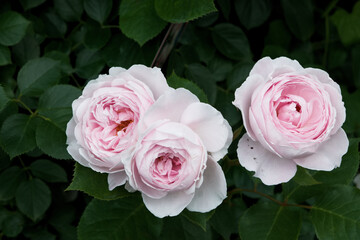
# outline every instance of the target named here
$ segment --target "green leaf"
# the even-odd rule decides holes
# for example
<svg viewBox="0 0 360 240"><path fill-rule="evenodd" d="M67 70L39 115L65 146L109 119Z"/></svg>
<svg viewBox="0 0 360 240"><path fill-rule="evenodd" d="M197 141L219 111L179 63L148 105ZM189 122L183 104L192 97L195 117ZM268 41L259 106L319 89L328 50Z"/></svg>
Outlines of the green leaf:
<svg viewBox="0 0 360 240"><path fill-rule="evenodd" d="M37 160L30 165L29 167L33 175L47 182L67 182L67 176L65 171L62 167L57 164L53 162L48 160L40 159L41 160Z"/></svg>
<svg viewBox="0 0 360 240"><path fill-rule="evenodd" d="M54 3L55 8L60 17L66 21L76 21L80 20L83 10L83 0L55 0Z"/></svg>
<svg viewBox="0 0 360 240"><path fill-rule="evenodd" d="M71 159L71 157L68 153L66 149L67 148L66 141L67 138L65 132L55 123L50 120L48 121L42 120L38 125L36 129L36 142L38 147L46 154L54 158L59 159Z"/></svg>
<svg viewBox="0 0 360 240"><path fill-rule="evenodd" d="M0 111L6 106L9 101L10 100L5 91L4 89L0 84Z"/></svg>
<svg viewBox="0 0 360 240"><path fill-rule="evenodd" d="M47 0L20 0L20 2L25 11L29 10L30 9L38 6L45 2Z"/></svg>
<svg viewBox="0 0 360 240"><path fill-rule="evenodd" d="M104 60L99 51L87 49L85 48L77 55L76 62L76 73L82 78L87 79L96 78L105 65Z"/></svg>
<svg viewBox="0 0 360 240"><path fill-rule="evenodd" d="M136 195L112 201L103 201L94 199L89 203L80 220L78 228L78 236L79 240L112 239L132 240L133 239L157 239L160 234L162 226L162 220L152 215L145 207L140 197Z"/></svg>
<svg viewBox="0 0 360 240"><path fill-rule="evenodd" d="M215 57L210 61L208 66L210 71L213 75L215 77L216 81L221 81L225 80L228 75L232 70L233 69L233 65L232 62L221 57Z"/></svg>
<svg viewBox="0 0 360 240"><path fill-rule="evenodd" d="M193 63L195 64L191 64L187 65L187 68L185 73L187 78L196 83L206 94L210 104L214 104L216 100L217 89L216 88L216 79L210 71L204 66L198 63Z"/></svg>
<svg viewBox="0 0 360 240"><path fill-rule="evenodd" d="M176 89L177 88L182 88L180 87L187 89L197 96L201 102L203 102L207 103L208 101L207 97L203 90L193 82L187 79L177 76L175 72L172 72L172 73L168 79L167 78L167 83L172 87Z"/></svg>
<svg viewBox="0 0 360 240"><path fill-rule="evenodd" d="M253 66L253 64L245 63L247 64L240 63L236 65L235 66L232 70L227 77L227 83L228 89L233 90L235 90L241 86L241 85L246 79L248 77L251 70Z"/></svg>
<svg viewBox="0 0 360 240"><path fill-rule="evenodd" d="M241 239L246 240L272 240L270 239L279 240L283 239L286 240L297 239L300 231L301 225L301 216L299 210L299 208L295 208L286 206L281 206L274 203L266 202L261 202L249 208L240 219L239 226L239 232ZM256 226L256 230L254 230L253 226Z"/></svg>
<svg viewBox="0 0 360 240"><path fill-rule="evenodd" d="M11 54L9 48L8 48L5 46L0 45L0 66L2 66L7 65L12 63L11 60Z"/></svg>
<svg viewBox="0 0 360 240"><path fill-rule="evenodd" d="M8 213L2 225L2 229L5 236L13 238L14 237L18 236L22 231L25 225L25 220L23 216L18 212L8 212Z"/></svg>
<svg viewBox="0 0 360 240"><path fill-rule="evenodd" d="M116 66L120 66L127 69L134 64L145 63L144 56L142 50L138 44L134 41L128 38L123 35L113 35L110 41L104 48L101 53L102 57L106 62L109 67Z"/></svg>
<svg viewBox="0 0 360 240"><path fill-rule="evenodd" d="M107 174L103 173L96 172L89 168L76 163L75 165L74 176L72 181L70 185L66 190L76 190L84 192L93 197L103 200L112 200L129 196L131 194L122 187L118 187L111 191L108 190Z"/></svg>
<svg viewBox="0 0 360 240"><path fill-rule="evenodd" d="M1 184L0 191L0 200L2 201L6 201L11 199L15 196L16 190L21 182L25 180L26 178L25 172L17 166L14 166L7 169L0 174L0 181L3 183L7 183L5 184Z"/></svg>
<svg viewBox="0 0 360 240"><path fill-rule="evenodd" d="M263 24L267 19L270 15L271 11L271 4L269 0L253 0L249 1L245 0L236 0L235 3L235 9L238 17L240 21L247 29L251 29L259 26Z"/></svg>
<svg viewBox="0 0 360 240"><path fill-rule="evenodd" d="M310 212L312 221L315 227L316 234L319 239L357 239L360 231L360 191L356 188L344 185L338 185L330 191L325 192L325 194L317 199Z"/></svg>
<svg viewBox="0 0 360 240"><path fill-rule="evenodd" d="M102 24L104 23L106 19L109 15L111 11L113 5L112 0L87 0L85 1L84 2L84 8L87 14L93 19L97 21Z"/></svg>
<svg viewBox="0 0 360 240"><path fill-rule="evenodd" d="M356 2L355 6L354 4L353 12L350 14L346 11L343 9L338 9L331 17L332 22L333 22L337 29L340 39L341 40L343 44L347 46L360 41L360 2Z"/></svg>
<svg viewBox="0 0 360 240"><path fill-rule="evenodd" d="M354 134L358 136L360 136L360 123L359 119L358 112L360 112L360 100L359 102L360 96L360 89L350 94L347 91L343 91L343 95L346 111L346 120L343 126L345 131L349 134Z"/></svg>
<svg viewBox="0 0 360 240"><path fill-rule="evenodd" d="M30 151L36 147L35 132L36 127L37 123L36 119L28 115L22 114L14 114L7 118L4 122L1 129L0 133L1 133L0 139L4 150L9 154L10 158L14 158L14 157Z"/></svg>
<svg viewBox="0 0 360 240"><path fill-rule="evenodd" d="M60 80L61 76L59 65L59 62L49 58L42 57L42 58L33 59L28 62L20 69L17 80L18 80L18 85L20 90L23 95L34 96L38 96L42 94L45 90L54 85Z"/></svg>
<svg viewBox="0 0 360 240"><path fill-rule="evenodd" d="M233 126L240 122L241 118L241 114L239 112L234 106L232 102L234 99L234 94L226 91L220 88L218 88L217 95L216 103L215 104L215 108L219 110L221 112L225 119L227 119L230 125Z"/></svg>
<svg viewBox="0 0 360 240"><path fill-rule="evenodd" d="M71 66L69 55L63 52L57 51L53 50L55 51L50 51L44 54L44 57L47 57L56 60L60 62L60 67L63 73L67 74L65 75L70 75L73 71L72 64Z"/></svg>
<svg viewBox="0 0 360 240"><path fill-rule="evenodd" d="M248 40L244 32L238 27L229 23L223 23L216 25L213 29L212 34L212 38L217 49L223 54L227 57L234 60L241 61L249 62L251 60L252 56L249 45Z"/></svg>
<svg viewBox="0 0 360 240"><path fill-rule="evenodd" d="M53 8L50 8L49 10L42 15L41 19L44 23L44 28L45 32L49 37L58 38L64 38L64 34L65 34L67 30L67 26L63 19L57 14Z"/></svg>
<svg viewBox="0 0 360 240"><path fill-rule="evenodd" d="M136 41L142 46L144 43L158 35L166 26L166 22L159 18L155 11L154 4L154 0L140 0L136 1L130 0L123 0L120 5L119 13L120 17L119 19L120 27L121 31L128 37Z"/></svg>
<svg viewBox="0 0 360 240"><path fill-rule="evenodd" d="M281 0L285 20L287 24L294 36L303 41L308 40L313 33L315 29L313 9L312 2L311 0L304 0L300 1L296 0Z"/></svg>
<svg viewBox="0 0 360 240"><path fill-rule="evenodd" d="M183 216L192 223L198 226L204 230L202 231L206 231L207 223L214 213L214 211L212 211L205 213L193 212L186 210L185 210L180 214Z"/></svg>
<svg viewBox="0 0 360 240"><path fill-rule="evenodd" d="M351 51L351 58L353 77L353 81L356 87L360 88L360 70L357 66L355 62L360 61L360 45L356 45L358 46L353 47ZM338 51L333 51L338 54L334 56L334 61L340 65L345 63L346 59L346 52L340 50Z"/></svg>
<svg viewBox="0 0 360 240"><path fill-rule="evenodd" d="M155 8L158 15L164 20L168 22L177 23L187 22L190 21L217 10L214 5L213 0L199 0L195 1L191 0L174 0L170 1L166 0L155 0Z"/></svg>
<svg viewBox="0 0 360 240"><path fill-rule="evenodd" d="M280 46L286 50L289 46L291 39L291 35L287 27L283 21L278 19L271 22L270 21L268 33L265 39L265 44L268 45L275 45Z"/></svg>
<svg viewBox="0 0 360 240"><path fill-rule="evenodd" d="M215 230L217 232L225 239L230 239L230 235L232 234L236 234L238 231L238 223L241 215L245 211L246 207L245 203L240 199L233 199L228 203L224 203L217 207L215 212L213 216L211 217L210 222L211 225Z"/></svg>
<svg viewBox="0 0 360 240"><path fill-rule="evenodd" d="M44 116L50 119L52 123L53 123L64 132L66 128L66 125L72 117L72 109L71 105L73 101L81 95L81 90L73 86L69 85L56 85L46 91L41 96L39 100L38 110L39 114Z"/></svg>
<svg viewBox="0 0 360 240"><path fill-rule="evenodd" d="M98 23L92 24L93 23L89 23L85 25L85 30L84 43L87 48L94 49L99 49L105 46L106 44L109 40L111 36L111 32L109 28L104 29L100 27Z"/></svg>
<svg viewBox="0 0 360 240"><path fill-rule="evenodd" d="M23 65L30 60L36 58L40 57L40 47L38 42L35 37L31 36L25 36L21 41L12 48L14 60L17 64L21 66Z"/></svg>
<svg viewBox="0 0 360 240"><path fill-rule="evenodd" d="M39 179L34 178L29 180L28 180L21 183L16 192L16 204L20 211L28 217L34 221L38 220L45 212L50 205L51 201L51 191L45 183Z"/></svg>
<svg viewBox="0 0 360 240"><path fill-rule="evenodd" d="M297 166L297 169L296 174L293 179L296 183L303 186L307 186L321 183L315 179L309 172L308 170L303 168L299 166Z"/></svg>
<svg viewBox="0 0 360 240"><path fill-rule="evenodd" d="M359 138L355 139L350 139L349 147L347 153L342 157L341 166L329 172L323 171L318 172L313 176L317 181L329 184L347 184L351 183L358 171L359 165L359 143L360 139Z"/></svg>
<svg viewBox="0 0 360 240"><path fill-rule="evenodd" d="M30 22L21 15L18 13L10 11L6 11L8 12L2 13L0 15L0 44L7 46L11 46L16 44L21 41L21 40L25 35L27 28L30 23Z"/></svg>
<svg viewBox="0 0 360 240"><path fill-rule="evenodd" d="M4 152L2 148L0 146L0 171L2 171L2 170L7 168L10 164L11 161L8 155ZM1 226L1 222L0 224Z"/></svg>

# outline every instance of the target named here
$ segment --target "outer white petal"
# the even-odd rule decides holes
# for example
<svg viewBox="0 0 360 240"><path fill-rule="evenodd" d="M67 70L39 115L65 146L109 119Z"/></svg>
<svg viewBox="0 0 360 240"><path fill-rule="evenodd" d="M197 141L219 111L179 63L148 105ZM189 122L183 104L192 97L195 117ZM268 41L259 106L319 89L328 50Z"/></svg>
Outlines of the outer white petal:
<svg viewBox="0 0 360 240"><path fill-rule="evenodd" d="M244 134L240 140L238 145L237 154L241 165L250 171L256 171L254 176L260 178L263 183L267 185L275 185L280 183L287 182L295 175L296 171L296 164L290 159L281 158L266 149L258 142L253 141L247 134Z"/></svg>
<svg viewBox="0 0 360 240"><path fill-rule="evenodd" d="M127 70L121 67L111 67L109 70L109 75L114 76L115 76L121 73L126 71Z"/></svg>
<svg viewBox="0 0 360 240"><path fill-rule="evenodd" d="M210 158L209 158L207 162L207 167L204 172L203 178L203 182L199 189L196 189L194 197L191 202L186 208L191 211L202 212L207 212L212 210L219 206L226 197L226 193L227 189L225 176L219 164Z"/></svg>
<svg viewBox="0 0 360 240"><path fill-rule="evenodd" d="M192 129L202 140L208 152L216 152L221 151L228 142L229 136L232 137L232 133L231 128L229 129L229 125L223 117L220 112L210 105L204 103L198 102L189 105L182 114L180 122L186 125Z"/></svg>
<svg viewBox="0 0 360 240"><path fill-rule="evenodd" d="M232 142L233 136L233 134L232 129L230 125L226 120L225 123L226 127L228 130L228 137L224 146L222 149L216 152L211 152L211 155L215 162L221 159L228 153L228 149Z"/></svg>
<svg viewBox="0 0 360 240"><path fill-rule="evenodd" d="M336 109L336 119L335 124L332 130L331 134L333 134L339 130L345 121L346 117L346 112L345 108L344 103L342 100L341 92L339 92L333 87L327 84L324 84L324 86L326 90L329 94L331 101L332 106Z"/></svg>
<svg viewBox="0 0 360 240"><path fill-rule="evenodd" d="M249 111L251 103L251 99L252 95L256 88L257 88L266 81L264 79L261 75L251 75L253 76L249 76L246 80L240 87L236 89L235 94L235 99L232 103L238 108L239 108L241 112L244 125L250 137L255 140L255 134L254 134L249 122Z"/></svg>
<svg viewBox="0 0 360 240"><path fill-rule="evenodd" d="M319 81L325 84L329 84L330 85L338 91L338 93L342 93L341 92L340 88L338 84L332 80L327 72L320 69L312 68L307 68L303 71L308 74L315 75Z"/></svg>
<svg viewBox="0 0 360 240"><path fill-rule="evenodd" d="M154 67L155 68L150 68L143 65L134 65L128 69L128 73L129 73L137 79L143 82L150 88L153 93L155 99L156 99L170 88L168 85L166 80L160 68Z"/></svg>
<svg viewBox="0 0 360 240"><path fill-rule="evenodd" d="M258 74L262 75L265 79L274 72L278 71L276 70L282 68L286 67L287 71L287 72L292 71L299 71L303 70L303 68L299 63L298 61L290 59L286 57L281 57L273 59L269 57L265 57L256 62L256 63L250 73L250 75L257 74Z"/></svg>
<svg viewBox="0 0 360 240"><path fill-rule="evenodd" d="M125 171L121 171L119 172L113 173L109 173L108 176L108 180L109 190L112 191L115 187L120 186L124 184L125 184L126 180L127 180L127 176Z"/></svg>
<svg viewBox="0 0 360 240"><path fill-rule="evenodd" d="M139 128L140 132L144 131L153 123L157 121L166 119L171 121L178 122L180 121L183 111L191 104L200 101L197 97L189 91L182 88L174 90L170 90L159 98L147 111L142 120L139 124Z"/></svg>
<svg viewBox="0 0 360 240"><path fill-rule="evenodd" d="M297 159L293 159L297 164L305 168L316 170L321 170L330 171L335 168L340 166L343 155L348 151L349 141L345 132L341 127L335 134L331 135L329 139L321 144L317 151L313 154L309 156L303 158Z"/></svg>
<svg viewBox="0 0 360 240"><path fill-rule="evenodd" d="M162 218L166 216L175 216L182 212L186 206L190 203L194 196L193 194L188 194L182 191L179 191L175 192L170 192L165 196L159 199L157 199L151 198L144 194L142 194L143 200L145 205L151 213L160 218Z"/></svg>

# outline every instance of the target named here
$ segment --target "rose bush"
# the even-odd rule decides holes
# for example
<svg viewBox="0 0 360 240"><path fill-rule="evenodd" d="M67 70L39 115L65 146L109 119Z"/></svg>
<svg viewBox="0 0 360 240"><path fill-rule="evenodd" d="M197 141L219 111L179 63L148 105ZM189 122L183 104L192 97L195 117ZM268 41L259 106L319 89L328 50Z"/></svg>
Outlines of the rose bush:
<svg viewBox="0 0 360 240"><path fill-rule="evenodd" d="M132 154L123 162L129 178L126 188L131 191L137 190L141 192L146 207L155 215L159 217L178 215L185 207L191 211L206 212L216 208L226 196L226 182L224 174L217 161L225 155L232 139L231 127L218 110L207 104L201 103L196 96L187 90L181 88L165 93L147 111L139 124L139 131L140 137ZM117 182L121 183L121 178Z"/></svg>
<svg viewBox="0 0 360 240"><path fill-rule="evenodd" d="M73 117L69 122L66 131L67 137L68 151L73 158L82 165L91 168L95 171L103 173L109 173L108 181L110 186L114 185L113 180L116 174L116 179L125 182L126 176L121 160L126 155L126 151L135 144L138 136L136 128L141 117L145 112L161 94L171 88L167 84L166 80L159 68L151 68L141 65L135 65L127 70L118 67L114 67L109 70L109 75L101 75L96 79L89 82L85 87L80 97L72 103Z"/></svg>
<svg viewBox="0 0 360 240"><path fill-rule="evenodd" d="M340 166L342 157L347 151L349 142L345 132L341 127L345 120L345 109L339 85L333 81L325 71L313 68L304 68L295 60L291 60L285 57L273 59L265 57L255 64L245 82L236 90L233 104L241 110L243 120L247 133L243 135L239 142L237 152L240 164L250 171L255 171L255 176L261 179L264 184L271 185L289 181L296 173L297 165L308 169L329 171Z"/></svg>

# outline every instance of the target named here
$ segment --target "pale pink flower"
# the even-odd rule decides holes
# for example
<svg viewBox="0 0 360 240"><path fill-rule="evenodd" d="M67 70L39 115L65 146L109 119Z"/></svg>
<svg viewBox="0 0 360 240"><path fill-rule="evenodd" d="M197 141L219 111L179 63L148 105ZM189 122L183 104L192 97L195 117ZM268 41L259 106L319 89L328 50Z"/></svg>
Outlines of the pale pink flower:
<svg viewBox="0 0 360 240"><path fill-rule="evenodd" d="M77 162L98 172L109 173L109 184L112 188L114 175L124 183L127 178L121 161L126 155L130 148L135 145L138 137L137 130L137 126L140 119L146 111L155 101L161 94L170 89L166 82L166 80L159 68L151 68L141 65L135 65L127 70L119 67L114 67L109 70L109 75L101 75L96 79L89 82L85 87L80 97L72 103L73 117L69 122L66 129L68 149L67 149L70 154Z"/></svg>
<svg viewBox="0 0 360 240"><path fill-rule="evenodd" d="M243 120L247 133L243 135L239 142L237 151L240 164L250 171L256 171L254 176L261 179L264 184L271 185L289 181L295 174L298 165L308 169L329 171L340 166L342 157L347 151L349 141L341 126L345 120L345 110L339 85L333 81L325 71L312 68L304 68L295 60L291 60L285 57L273 59L266 57L257 62L254 66L245 82L236 90L233 104L241 110Z"/></svg>
<svg viewBox="0 0 360 240"><path fill-rule="evenodd" d="M134 150L133 155L124 161L125 170L129 177L126 188L131 191L137 190L141 192L146 207L155 215L159 217L178 215L185 207L191 211L206 212L216 208L226 196L226 182L223 171L217 161L225 155L232 139L231 127L218 110L207 104L200 102L197 97L187 90L181 89L166 92L148 110L139 124L139 131L141 135Z"/></svg>

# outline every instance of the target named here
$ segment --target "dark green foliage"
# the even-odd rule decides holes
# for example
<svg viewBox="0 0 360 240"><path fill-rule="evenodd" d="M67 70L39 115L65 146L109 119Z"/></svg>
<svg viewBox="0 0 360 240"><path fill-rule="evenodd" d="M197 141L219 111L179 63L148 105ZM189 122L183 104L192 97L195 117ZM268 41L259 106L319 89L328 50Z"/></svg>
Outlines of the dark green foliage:
<svg viewBox="0 0 360 240"><path fill-rule="evenodd" d="M353 182L359 168L360 110L360 1L263 0L90 0L1 0L0 7L0 239L63 240L87 239L177 239L181 240L204 239L307 239L360 239L359 217L360 195ZM146 208L139 193L130 193L122 185L112 191L108 191L107 174L94 171L74 162L66 149L66 127L73 114L71 104L79 96L88 81L108 72L110 67L116 66L128 68L134 64L143 64L150 66L170 26L180 31L166 39L159 57L163 59L162 70L172 88L186 88L195 94L202 102L209 103L219 110L229 122L236 135L227 155L220 163L226 176L228 189L227 199L213 211L206 213L191 212L185 209L179 216L160 219L153 216ZM237 140L245 132L240 113L232 104L235 90L245 81L254 63L264 56L286 56L297 60L305 67L322 68L340 85L347 113L344 128L350 140L349 152L343 156L341 166L330 172L310 170L298 167L296 176L287 183L277 186L266 186L239 165L236 155Z"/></svg>

